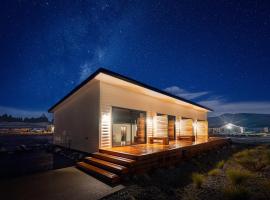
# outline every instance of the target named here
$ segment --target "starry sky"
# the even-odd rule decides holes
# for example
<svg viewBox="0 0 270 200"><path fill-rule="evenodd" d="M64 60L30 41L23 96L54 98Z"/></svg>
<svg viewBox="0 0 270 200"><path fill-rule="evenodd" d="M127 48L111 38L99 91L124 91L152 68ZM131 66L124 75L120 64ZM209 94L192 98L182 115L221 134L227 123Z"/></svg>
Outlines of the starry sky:
<svg viewBox="0 0 270 200"><path fill-rule="evenodd" d="M186 0L176 1L170 0L124 1L85 1L53 0L49 1L3 0L0 5L0 84L1 88L0 99L0 114L7 112L18 116L39 115L59 100L68 92L98 68L103 67L138 80L145 83L210 107L215 110L214 115L243 112L248 113L270 113L270 1L242 0L237 1L233 0Z"/></svg>

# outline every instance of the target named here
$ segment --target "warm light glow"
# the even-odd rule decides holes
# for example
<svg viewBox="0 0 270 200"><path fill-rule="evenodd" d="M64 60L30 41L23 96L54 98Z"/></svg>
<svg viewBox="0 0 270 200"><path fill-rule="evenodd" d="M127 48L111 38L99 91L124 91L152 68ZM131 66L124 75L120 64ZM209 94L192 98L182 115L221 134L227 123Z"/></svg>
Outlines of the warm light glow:
<svg viewBox="0 0 270 200"><path fill-rule="evenodd" d="M193 126L196 131L198 124L197 126L197 121L193 123Z"/></svg>
<svg viewBox="0 0 270 200"><path fill-rule="evenodd" d="M102 113L101 118L101 134L100 139L101 137L100 146L101 148L110 147L111 147L111 112L107 111L107 112Z"/></svg>
<svg viewBox="0 0 270 200"><path fill-rule="evenodd" d="M147 124L150 125L150 124L153 125L153 121L152 117L147 117Z"/></svg>
<svg viewBox="0 0 270 200"><path fill-rule="evenodd" d="M228 129L232 129L232 124L230 123L226 125L227 130Z"/></svg>
<svg viewBox="0 0 270 200"><path fill-rule="evenodd" d="M108 114L103 114L102 117L102 123L106 123L110 122L110 115Z"/></svg>

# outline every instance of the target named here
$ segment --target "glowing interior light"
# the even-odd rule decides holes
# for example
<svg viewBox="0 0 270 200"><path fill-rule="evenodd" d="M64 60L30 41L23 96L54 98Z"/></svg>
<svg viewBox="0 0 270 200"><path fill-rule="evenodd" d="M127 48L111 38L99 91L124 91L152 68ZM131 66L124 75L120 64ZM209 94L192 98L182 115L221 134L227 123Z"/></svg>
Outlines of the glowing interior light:
<svg viewBox="0 0 270 200"><path fill-rule="evenodd" d="M228 129L232 129L232 124L230 123L226 125L227 130Z"/></svg>

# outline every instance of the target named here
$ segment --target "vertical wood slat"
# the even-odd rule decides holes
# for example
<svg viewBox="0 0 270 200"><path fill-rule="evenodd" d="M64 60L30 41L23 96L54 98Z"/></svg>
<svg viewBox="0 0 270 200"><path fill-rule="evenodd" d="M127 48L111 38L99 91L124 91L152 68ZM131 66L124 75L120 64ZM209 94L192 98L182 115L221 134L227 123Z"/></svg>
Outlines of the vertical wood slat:
<svg viewBox="0 0 270 200"><path fill-rule="evenodd" d="M100 147L103 148L111 147L111 125L112 121L111 116L111 106L103 105L101 107L101 130L100 143Z"/></svg>
<svg viewBox="0 0 270 200"><path fill-rule="evenodd" d="M182 119L181 122L181 126L180 135L191 136L193 135L193 120L191 119Z"/></svg>
<svg viewBox="0 0 270 200"><path fill-rule="evenodd" d="M163 137L167 137L168 135L168 119L167 115L164 115L160 116L155 116L154 119L155 117L154 136Z"/></svg>
<svg viewBox="0 0 270 200"><path fill-rule="evenodd" d="M136 139L137 141L135 142L140 143L144 143L145 141L145 120L146 120L144 116L142 117L141 115L138 119L137 117L137 135Z"/></svg>
<svg viewBox="0 0 270 200"><path fill-rule="evenodd" d="M179 137L180 135L180 131L181 121L181 117L179 116L176 117L176 121L175 124L176 122L175 126L176 130L175 129L176 133L176 139L178 135Z"/></svg>
<svg viewBox="0 0 270 200"><path fill-rule="evenodd" d="M168 135L170 140L174 140L175 138L175 130L176 120L174 119L169 119L168 122Z"/></svg>
<svg viewBox="0 0 270 200"><path fill-rule="evenodd" d="M197 137L200 138L207 139L208 137L208 121L198 121L197 124Z"/></svg>
<svg viewBox="0 0 270 200"><path fill-rule="evenodd" d="M154 128L153 125L154 122L153 119L154 121L153 117L155 114L155 113L148 111L147 114L147 121L146 123L147 129L146 133L147 131L147 143L149 143L148 138L153 136L153 131L154 133L153 128Z"/></svg>

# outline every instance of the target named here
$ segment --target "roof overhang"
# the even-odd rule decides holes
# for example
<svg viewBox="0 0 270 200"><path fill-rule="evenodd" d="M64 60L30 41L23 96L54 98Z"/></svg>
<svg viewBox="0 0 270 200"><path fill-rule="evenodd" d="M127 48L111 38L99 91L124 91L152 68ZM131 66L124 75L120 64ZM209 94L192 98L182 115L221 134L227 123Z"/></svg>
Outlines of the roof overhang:
<svg viewBox="0 0 270 200"><path fill-rule="evenodd" d="M161 90L145 84L138 81L130 78L111 71L103 68L100 68L95 72L91 75L84 81L76 87L63 98L54 105L47 111L52 112L54 112L56 108L70 97L75 93L81 88L89 83L90 81L95 79L100 81L114 85L131 90L132 91L153 97L169 102L178 104L187 107L197 110L202 111L208 112L209 111L214 111L211 109L201 105L177 96L171 94Z"/></svg>

